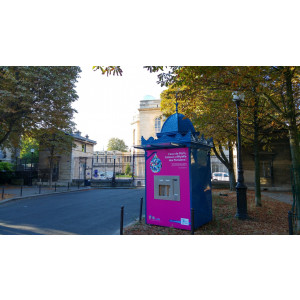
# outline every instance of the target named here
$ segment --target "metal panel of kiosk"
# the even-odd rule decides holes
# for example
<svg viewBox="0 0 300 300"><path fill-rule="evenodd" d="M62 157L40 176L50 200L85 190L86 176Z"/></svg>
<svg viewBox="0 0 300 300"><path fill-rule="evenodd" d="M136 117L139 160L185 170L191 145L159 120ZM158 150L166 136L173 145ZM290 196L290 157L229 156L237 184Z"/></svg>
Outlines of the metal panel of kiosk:
<svg viewBox="0 0 300 300"><path fill-rule="evenodd" d="M180 177L178 176L154 176L154 199L165 200L180 201Z"/></svg>

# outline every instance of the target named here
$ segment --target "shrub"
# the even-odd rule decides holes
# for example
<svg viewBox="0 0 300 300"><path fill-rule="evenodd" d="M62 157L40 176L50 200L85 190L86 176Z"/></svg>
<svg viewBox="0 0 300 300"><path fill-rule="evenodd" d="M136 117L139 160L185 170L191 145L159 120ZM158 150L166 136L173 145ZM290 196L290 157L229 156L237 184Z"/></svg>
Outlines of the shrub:
<svg viewBox="0 0 300 300"><path fill-rule="evenodd" d="M14 165L8 162L0 162L0 171L7 171L12 172L14 170L13 166Z"/></svg>
<svg viewBox="0 0 300 300"><path fill-rule="evenodd" d="M125 174L128 175L129 175L131 171L130 164L128 164L126 165Z"/></svg>

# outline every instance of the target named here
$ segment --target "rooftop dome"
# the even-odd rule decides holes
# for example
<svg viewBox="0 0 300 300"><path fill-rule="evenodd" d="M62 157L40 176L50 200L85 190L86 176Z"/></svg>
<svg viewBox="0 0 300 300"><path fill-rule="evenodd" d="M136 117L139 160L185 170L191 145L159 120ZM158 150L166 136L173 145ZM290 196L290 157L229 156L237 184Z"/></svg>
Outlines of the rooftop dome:
<svg viewBox="0 0 300 300"><path fill-rule="evenodd" d="M151 95L147 95L143 97L145 98L142 100L155 100L155 98Z"/></svg>
<svg viewBox="0 0 300 300"><path fill-rule="evenodd" d="M169 133L173 134L180 133L185 134L190 131L195 134L195 129L191 121L186 117L182 114L178 113L176 113L172 115L165 121L160 133L157 134L158 138L159 137L163 134Z"/></svg>

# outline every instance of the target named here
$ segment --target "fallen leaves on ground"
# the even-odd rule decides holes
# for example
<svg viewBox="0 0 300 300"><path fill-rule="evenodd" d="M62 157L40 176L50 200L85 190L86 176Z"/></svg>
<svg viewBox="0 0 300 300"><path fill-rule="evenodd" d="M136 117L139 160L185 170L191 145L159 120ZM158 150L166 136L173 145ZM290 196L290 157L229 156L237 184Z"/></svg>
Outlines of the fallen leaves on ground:
<svg viewBox="0 0 300 300"><path fill-rule="evenodd" d="M288 211L291 210L291 205L286 203L280 202L266 196L262 196L262 207L255 207L255 196L254 191L247 191L247 204L249 219L247 220L239 220L235 218L236 210L236 191L219 190L213 194L213 220L210 222L195 230L195 234L202 235L283 235L288 234ZM124 229L124 235L191 235L190 231L152 225L146 225L144 219L142 223L137 223ZM227 194L227 196L221 196L218 194Z"/></svg>
<svg viewBox="0 0 300 300"><path fill-rule="evenodd" d="M4 194L4 198L2 199L1 194L0 196L0 200L4 200L5 199L12 198L16 195L14 194Z"/></svg>

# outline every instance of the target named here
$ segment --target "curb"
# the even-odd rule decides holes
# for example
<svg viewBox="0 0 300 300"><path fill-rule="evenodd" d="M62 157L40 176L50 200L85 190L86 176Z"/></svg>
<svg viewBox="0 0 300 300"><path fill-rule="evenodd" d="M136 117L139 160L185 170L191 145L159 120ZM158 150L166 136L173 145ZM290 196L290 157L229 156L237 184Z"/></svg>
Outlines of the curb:
<svg viewBox="0 0 300 300"><path fill-rule="evenodd" d="M79 189L79 190L55 192L50 193L38 194L29 195L20 197L16 197L3 200L0 200L0 205L6 203L10 201L14 201L19 200L33 198L44 196L54 195L67 193L71 193L83 191L99 189L137 189L137 187L100 187L102 188L96 187L90 187L92 188Z"/></svg>
<svg viewBox="0 0 300 300"><path fill-rule="evenodd" d="M77 192L90 190L94 190L94 188L90 188L86 189L82 189L70 191L54 192L50 193L38 194L24 196L20 197L16 197L3 200L0 201L0 205L8 202L13 201L25 199L40 197L52 195L55 195L67 193L72 193Z"/></svg>
<svg viewBox="0 0 300 300"><path fill-rule="evenodd" d="M124 227L123 226L123 230L124 230L129 227L137 223L138 221L139 223L139 219L137 217L137 219L131 222L127 225ZM114 235L120 235L120 229L118 229L115 233L111 234ZM143 214L142 218L144 216Z"/></svg>

